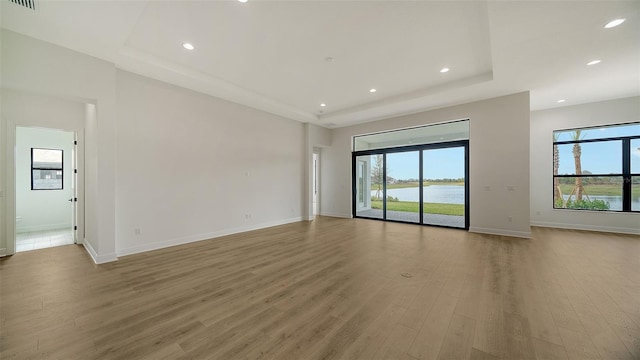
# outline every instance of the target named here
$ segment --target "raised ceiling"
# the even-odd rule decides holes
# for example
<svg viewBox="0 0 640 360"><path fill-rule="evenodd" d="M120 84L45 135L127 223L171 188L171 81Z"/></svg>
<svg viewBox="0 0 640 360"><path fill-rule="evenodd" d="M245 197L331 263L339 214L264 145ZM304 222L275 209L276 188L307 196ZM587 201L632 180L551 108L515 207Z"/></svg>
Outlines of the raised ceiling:
<svg viewBox="0 0 640 360"><path fill-rule="evenodd" d="M299 121L337 127L530 90L532 110L640 95L640 1L567 2L403 1L239 1L49 1L39 0L34 11L2 0L1 27L110 61L119 68L195 90ZM614 18L626 18L625 23L613 29L604 29L603 25ZM193 43L195 50L190 51L181 47L184 42ZM585 63L600 58L601 63L589 67ZM450 72L439 72L446 66Z"/></svg>

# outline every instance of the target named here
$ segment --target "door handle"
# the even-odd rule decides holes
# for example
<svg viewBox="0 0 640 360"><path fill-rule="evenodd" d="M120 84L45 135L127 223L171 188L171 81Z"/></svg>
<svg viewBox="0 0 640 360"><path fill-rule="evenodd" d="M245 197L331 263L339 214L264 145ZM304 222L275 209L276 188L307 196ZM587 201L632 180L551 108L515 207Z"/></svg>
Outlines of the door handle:
<svg viewBox="0 0 640 360"><path fill-rule="evenodd" d="M73 198L71 198L67 200L70 202L73 202Z"/></svg>

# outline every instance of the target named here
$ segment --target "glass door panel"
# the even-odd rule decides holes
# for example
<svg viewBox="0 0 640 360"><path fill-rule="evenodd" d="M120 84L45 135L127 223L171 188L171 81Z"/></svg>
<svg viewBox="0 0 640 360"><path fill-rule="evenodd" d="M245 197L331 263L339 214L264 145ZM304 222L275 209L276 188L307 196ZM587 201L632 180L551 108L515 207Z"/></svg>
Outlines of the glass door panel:
<svg viewBox="0 0 640 360"><path fill-rule="evenodd" d="M389 153L386 157L386 219L398 221L419 223L420 201L420 183L419 185L420 172L419 151L409 151L411 152Z"/></svg>
<svg viewBox="0 0 640 360"><path fill-rule="evenodd" d="M631 198L632 196L631 203L631 211L640 211L640 176L632 176L631 193Z"/></svg>
<svg viewBox="0 0 640 360"><path fill-rule="evenodd" d="M466 228L465 210L466 206L465 161L465 146L423 150L423 224Z"/></svg>
<svg viewBox="0 0 640 360"><path fill-rule="evenodd" d="M640 211L640 144L640 139L630 139L630 150L631 154L629 155L630 159L631 189L631 211Z"/></svg>
<svg viewBox="0 0 640 360"><path fill-rule="evenodd" d="M356 216L383 219L382 201L383 195L383 154L378 155L373 155L357 156L355 161L356 182L355 180L356 196Z"/></svg>

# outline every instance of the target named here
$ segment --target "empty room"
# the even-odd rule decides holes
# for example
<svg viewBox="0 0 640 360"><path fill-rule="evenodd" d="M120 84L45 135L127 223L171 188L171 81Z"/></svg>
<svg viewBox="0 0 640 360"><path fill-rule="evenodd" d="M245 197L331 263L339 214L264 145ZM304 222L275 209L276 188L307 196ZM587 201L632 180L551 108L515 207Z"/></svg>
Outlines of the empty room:
<svg viewBox="0 0 640 360"><path fill-rule="evenodd" d="M5 359L585 359L640 359L640 1L272 1L268 0L132 1L2 0L0 8L0 358Z"/></svg>

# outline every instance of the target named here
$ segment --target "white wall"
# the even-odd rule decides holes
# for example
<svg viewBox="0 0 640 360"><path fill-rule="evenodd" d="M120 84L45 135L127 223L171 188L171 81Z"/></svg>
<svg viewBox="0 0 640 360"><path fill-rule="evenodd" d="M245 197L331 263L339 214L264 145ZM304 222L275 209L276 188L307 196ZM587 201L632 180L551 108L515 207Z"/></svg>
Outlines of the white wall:
<svg viewBox="0 0 640 360"><path fill-rule="evenodd" d="M70 132L38 128L32 128L18 127L16 133L16 233L67 228L72 227L72 204L67 200L73 196L72 181L72 157L74 134ZM59 149L63 150L63 189L57 190L31 190L31 148Z"/></svg>
<svg viewBox="0 0 640 360"><path fill-rule="evenodd" d="M116 225L117 251L119 256L232 233L301 220L303 216L304 192L304 126L300 123L171 85L119 70L117 74Z"/></svg>
<svg viewBox="0 0 640 360"><path fill-rule="evenodd" d="M531 171L531 224L535 226L541 226L640 234L640 214L628 213L601 212L554 209L552 204L553 174L553 139L552 134L554 130L584 127L640 121L640 97L627 98L531 112L531 149L530 153Z"/></svg>
<svg viewBox="0 0 640 360"><path fill-rule="evenodd" d="M6 220L6 212L5 208L7 207L6 196L7 198L6 183L7 172L6 149L7 125L1 113L0 114L0 256L5 256L9 253L13 253L15 252L15 243L11 243L11 251L8 252L7 248L8 244L7 235L10 233L13 238L15 235L15 226L11 229L7 229ZM3 108L3 96L0 95L0 113Z"/></svg>
<svg viewBox="0 0 640 360"><path fill-rule="evenodd" d="M87 167L95 167L96 177L87 176L86 187L87 206L86 211L86 246L97 263L115 260L115 155L114 147L115 115L115 66L110 63L64 48L3 29L1 33L1 87L26 93L39 94L66 99L82 103L95 104L97 110L93 124L95 132L87 129L86 138L87 155L86 157ZM13 167L12 144L15 129L11 119L3 117L2 122L6 129L0 140L5 149L4 158L6 167ZM15 197L7 189L13 188L13 179L5 172L5 181L3 190L6 194L5 201L5 218L15 216ZM13 221L5 222L6 229L3 233L3 244L14 232ZM11 104L11 100L3 99L3 107ZM49 119L45 117L40 120L47 123ZM47 109L42 107L41 111L46 113Z"/></svg>
<svg viewBox="0 0 640 360"><path fill-rule="evenodd" d="M56 111L59 104L40 102L36 97L74 102L81 114L85 138L86 248L97 263L117 260L117 253L126 254L301 219L305 211L305 168L308 164L305 155L305 132L302 124L215 98L116 70L114 64L2 29L1 53L3 105L0 129L2 164L1 182L3 219L15 217L15 197L13 193L14 179L5 169L14 167L13 146L16 125L57 128L46 114ZM4 248L15 230L13 221L4 222L0 249ZM34 109L43 115L34 123L22 122L20 113L26 109ZM11 108L16 116L8 115L5 107ZM116 175L119 189L116 195Z"/></svg>
<svg viewBox="0 0 640 360"><path fill-rule="evenodd" d="M530 237L529 174L529 92L525 92L512 95L456 106L337 129L332 131L332 146L324 150L321 174L323 187L322 192L322 215L346 217L351 217L351 148L352 136L367 133L461 119L470 119L470 231L524 237ZM507 190L511 186L515 190Z"/></svg>

